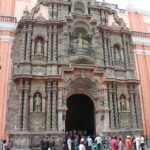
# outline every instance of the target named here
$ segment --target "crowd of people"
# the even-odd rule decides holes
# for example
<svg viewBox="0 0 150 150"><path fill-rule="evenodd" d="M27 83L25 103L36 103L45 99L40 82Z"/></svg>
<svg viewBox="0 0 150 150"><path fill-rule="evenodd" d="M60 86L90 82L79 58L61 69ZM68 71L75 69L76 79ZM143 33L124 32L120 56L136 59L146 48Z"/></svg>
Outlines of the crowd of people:
<svg viewBox="0 0 150 150"><path fill-rule="evenodd" d="M48 137L42 137L40 143L41 150L55 150L55 142L53 138L49 139Z"/></svg>
<svg viewBox="0 0 150 150"><path fill-rule="evenodd" d="M144 136L137 135L133 137L129 136L129 135L125 138L117 137L117 136L109 138L104 136L100 136L98 135L95 137L87 136L89 137L82 137L77 135L75 136L68 136L66 140L63 143L63 150L145 150L145 143Z"/></svg>

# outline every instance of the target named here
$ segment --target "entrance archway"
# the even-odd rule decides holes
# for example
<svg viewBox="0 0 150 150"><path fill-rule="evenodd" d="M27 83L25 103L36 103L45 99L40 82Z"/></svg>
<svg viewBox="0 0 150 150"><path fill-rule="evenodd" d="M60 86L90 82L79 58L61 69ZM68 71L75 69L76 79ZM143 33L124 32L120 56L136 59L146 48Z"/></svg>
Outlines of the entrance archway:
<svg viewBox="0 0 150 150"><path fill-rule="evenodd" d="M83 94L75 94L71 96L67 99L67 107L68 109L66 117L66 131L75 133L74 132L79 134L92 135L95 133L95 127L94 110L94 105L91 99L87 96Z"/></svg>

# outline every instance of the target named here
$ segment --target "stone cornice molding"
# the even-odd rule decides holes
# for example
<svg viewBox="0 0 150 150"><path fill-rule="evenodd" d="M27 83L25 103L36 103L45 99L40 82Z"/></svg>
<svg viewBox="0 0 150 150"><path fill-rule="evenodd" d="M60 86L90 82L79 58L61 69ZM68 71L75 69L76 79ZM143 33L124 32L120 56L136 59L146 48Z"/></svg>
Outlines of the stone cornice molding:
<svg viewBox="0 0 150 150"><path fill-rule="evenodd" d="M137 55L148 55L149 57L150 53L150 49L148 50L138 49L134 49L134 53Z"/></svg>
<svg viewBox="0 0 150 150"><path fill-rule="evenodd" d="M15 31L17 27L17 23L5 22L0 22L0 30L2 30L13 31L14 32Z"/></svg>

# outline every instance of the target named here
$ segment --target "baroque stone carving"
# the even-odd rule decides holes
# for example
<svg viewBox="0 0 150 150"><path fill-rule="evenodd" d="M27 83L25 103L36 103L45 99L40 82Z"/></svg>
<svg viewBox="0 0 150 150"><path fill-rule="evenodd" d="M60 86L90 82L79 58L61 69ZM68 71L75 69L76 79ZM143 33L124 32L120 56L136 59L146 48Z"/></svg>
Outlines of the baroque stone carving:
<svg viewBox="0 0 150 150"><path fill-rule="evenodd" d="M74 48L88 48L89 46L89 45L88 41L83 39L82 37L82 33L79 33L78 38L72 41L72 44Z"/></svg>
<svg viewBox="0 0 150 150"><path fill-rule="evenodd" d="M22 136L18 136L17 144L22 137L23 141L20 145L24 147L24 144L29 147L30 142L32 149L38 149L38 145L33 142L31 138L34 138L33 131L37 136L37 140L43 133L54 136L56 131L57 137L65 131L65 125L67 106L67 102L66 97L72 94L79 94L87 95L93 101L95 108L94 115L96 121L95 128L96 134L100 134L104 132L115 133L115 135L124 128L130 131L138 127L142 130L141 122L139 98L137 95L138 91L131 88L138 85L134 72L133 57L131 50L130 34L127 30L123 21L112 9L106 8L110 5L100 5L93 0L89 4L87 0L61 1L61 3L48 0L38 0L36 5L29 13L28 9L24 12L24 16L17 27L16 35L12 52L12 60L13 70L8 102L7 119L7 130L9 134L17 135L16 130ZM108 20L110 16L114 15L114 24L109 27ZM40 14L41 8L47 10L47 13ZM12 137L13 144L15 145L15 141ZM25 136L29 141L24 140ZM23 135L27 133L30 136ZM35 144L37 147L33 147Z"/></svg>
<svg viewBox="0 0 150 150"><path fill-rule="evenodd" d="M41 112L42 110L42 101L39 95L39 93L37 93L34 98L34 106L33 104L34 108L34 112Z"/></svg>

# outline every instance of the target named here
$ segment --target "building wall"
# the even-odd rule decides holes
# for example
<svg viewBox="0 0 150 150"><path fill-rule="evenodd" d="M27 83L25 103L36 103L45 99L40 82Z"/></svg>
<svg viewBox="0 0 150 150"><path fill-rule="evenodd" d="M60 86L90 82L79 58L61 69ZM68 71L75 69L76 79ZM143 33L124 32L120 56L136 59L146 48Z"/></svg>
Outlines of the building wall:
<svg viewBox="0 0 150 150"><path fill-rule="evenodd" d="M0 74L0 88L1 86L0 95L0 122L1 120L0 127L0 138L4 138L5 136L5 121L6 109L6 105L8 89L8 84L9 80L8 80L10 65L10 58L12 42L15 28L15 19L10 17L14 15L15 4L15 0L0 0L0 38L0 67L1 65Z"/></svg>
<svg viewBox="0 0 150 150"><path fill-rule="evenodd" d="M133 47L135 54L136 67L137 71L137 75L140 81L140 90L141 102L143 113L143 119L145 130L145 134L149 134L150 136L150 118L148 117L150 112L149 108L150 104L150 100L149 102L150 96L150 69L148 69L148 68L150 61L150 38L145 35L139 34L140 35L134 35L133 37L133 41L134 45ZM12 27L10 32L10 28L4 28L10 23L8 23L2 25L4 26L0 26L0 64L2 68L1 67L0 74L0 87L5 87L0 89L0 102L1 106L0 113L0 119L2 123L0 125L0 138L4 137L4 129L6 101L7 97L8 85L8 76L10 61L11 46L12 42L13 32L15 28L15 26ZM0 13L11 16L13 16L17 17L18 22L20 20L24 10L26 6L27 6L29 10L36 4L37 0L0 0ZM150 33L150 16L141 14L143 13L133 12L129 12L128 15L122 15L123 18L132 31ZM9 24L13 25L15 25L11 23ZM1 20L0 23L2 22Z"/></svg>
<svg viewBox="0 0 150 150"><path fill-rule="evenodd" d="M130 27L131 31L135 31L133 33L133 48L136 60L136 68L138 77L140 81L140 94L141 104L143 113L143 120L145 135L150 135L150 119L149 115L150 111L149 107L150 105L150 71L149 67L150 61L150 16L144 14L140 12L129 12Z"/></svg>

